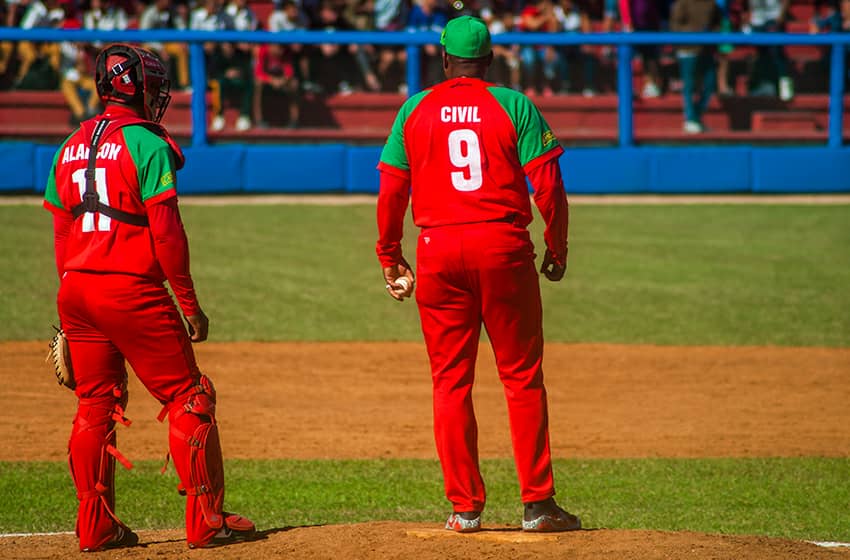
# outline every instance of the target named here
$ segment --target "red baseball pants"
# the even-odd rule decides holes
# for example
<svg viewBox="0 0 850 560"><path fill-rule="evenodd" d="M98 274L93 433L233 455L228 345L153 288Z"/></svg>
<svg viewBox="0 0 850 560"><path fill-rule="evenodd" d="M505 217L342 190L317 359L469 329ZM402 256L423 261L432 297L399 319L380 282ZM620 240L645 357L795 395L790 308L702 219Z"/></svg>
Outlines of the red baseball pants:
<svg viewBox="0 0 850 560"><path fill-rule="evenodd" d="M532 244L527 230L508 223L488 222L422 229L419 237L417 251L417 300L422 328L432 370L435 439L444 477L446 495L456 512L484 510L486 494L478 463L477 426L471 394L482 322L489 336L507 401L514 454L523 502L540 501L555 495L548 435L547 397L543 382L542 361L543 344L541 300Z"/></svg>
<svg viewBox="0 0 850 560"><path fill-rule="evenodd" d="M191 391L199 382L200 374L182 319L165 287L148 279L125 274L94 274L68 271L62 280L58 296L58 307L61 323L68 336L77 385L78 409L69 444L69 462L80 502L78 511L77 528L81 549L97 549L114 536L116 524L121 524L114 513L114 470L115 444L114 423L121 420L126 403L125 358L148 391L163 404L170 403ZM196 497L190 496L187 505L187 532L190 538L200 533L202 539L210 538L214 531L204 523ZM175 442L172 436L171 449L178 471L188 471L188 450L185 442ZM194 425L205 420L200 417L190 418L187 433L193 433Z"/></svg>

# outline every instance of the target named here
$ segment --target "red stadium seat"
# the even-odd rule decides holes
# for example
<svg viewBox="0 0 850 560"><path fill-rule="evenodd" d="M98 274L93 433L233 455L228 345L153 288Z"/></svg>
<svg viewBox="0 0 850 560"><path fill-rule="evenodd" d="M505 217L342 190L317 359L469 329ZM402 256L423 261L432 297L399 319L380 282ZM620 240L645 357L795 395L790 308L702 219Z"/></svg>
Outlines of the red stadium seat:
<svg viewBox="0 0 850 560"><path fill-rule="evenodd" d="M758 142L797 141L805 143L826 141L829 98L827 94L799 94L790 102L784 103L775 98L753 97L714 98L704 119L711 132L696 136L682 133L682 102L679 94L671 93L660 98L634 101L634 134L638 142ZM210 142L235 140L261 143L284 142L340 142L377 145L384 143L396 111L405 98L401 94L356 94L304 100L304 127L297 129L272 128L235 132L232 127L237 117L236 109L227 109L225 114L228 125L223 131L209 134ZM618 100L616 94L610 93L590 98L578 96L539 97L534 99L559 139L566 144L616 143L618 131ZM57 144L70 132L69 112L60 92L0 91L0 135L5 139L26 139ZM191 138L191 98L189 94L176 93L163 124L185 145ZM845 104L846 123L850 126L850 98Z"/></svg>

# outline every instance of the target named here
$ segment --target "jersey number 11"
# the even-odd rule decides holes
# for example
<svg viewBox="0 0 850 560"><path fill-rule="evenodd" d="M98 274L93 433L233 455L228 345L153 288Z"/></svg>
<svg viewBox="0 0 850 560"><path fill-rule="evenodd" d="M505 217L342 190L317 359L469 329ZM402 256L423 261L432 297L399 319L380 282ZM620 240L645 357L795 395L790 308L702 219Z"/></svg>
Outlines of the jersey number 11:
<svg viewBox="0 0 850 560"><path fill-rule="evenodd" d="M109 204L108 193L106 183L106 168L95 168L95 187L98 194L100 202L108 206ZM79 189L81 200L83 199L86 189L85 168L81 168L73 172L72 179ZM82 232L91 232L95 231L95 213L83 213ZM97 227L97 231L109 231L111 224L111 217L102 214L98 214Z"/></svg>

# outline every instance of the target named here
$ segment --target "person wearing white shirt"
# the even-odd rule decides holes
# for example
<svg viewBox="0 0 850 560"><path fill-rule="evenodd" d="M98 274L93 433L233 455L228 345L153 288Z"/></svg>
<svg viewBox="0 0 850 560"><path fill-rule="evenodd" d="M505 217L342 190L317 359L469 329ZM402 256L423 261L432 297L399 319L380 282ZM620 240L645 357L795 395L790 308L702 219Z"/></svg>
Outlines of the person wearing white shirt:
<svg viewBox="0 0 850 560"><path fill-rule="evenodd" d="M248 5L247 0L234 0L228 4L225 10L229 17L233 20L235 29L241 31L253 31L259 28L257 17L254 12Z"/></svg>
<svg viewBox="0 0 850 560"><path fill-rule="evenodd" d="M94 0L90 0L90 9L84 12L83 17L83 27L86 29L109 31L116 30L124 30L128 28L128 17L124 9L119 6L115 5L114 1Z"/></svg>
<svg viewBox="0 0 850 560"><path fill-rule="evenodd" d="M299 29L303 29L307 26L304 18L300 12L297 4L292 0L286 0L275 5L274 11L269 15L267 26L270 32L289 31Z"/></svg>

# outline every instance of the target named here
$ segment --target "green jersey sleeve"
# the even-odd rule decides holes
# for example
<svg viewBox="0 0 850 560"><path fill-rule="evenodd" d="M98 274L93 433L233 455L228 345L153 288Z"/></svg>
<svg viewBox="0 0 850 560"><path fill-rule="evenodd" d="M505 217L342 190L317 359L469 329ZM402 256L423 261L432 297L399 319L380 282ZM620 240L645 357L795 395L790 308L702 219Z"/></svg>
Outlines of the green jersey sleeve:
<svg viewBox="0 0 850 560"><path fill-rule="evenodd" d="M56 152L53 159L48 178L45 190L45 200L55 207L67 210L62 203L58 193L55 174L56 170L56 166L60 155L63 151L70 137L69 136L62 144Z"/></svg>
<svg viewBox="0 0 850 560"><path fill-rule="evenodd" d="M122 129L124 136L125 142L138 170L138 177L142 201L146 201L176 188L176 165L174 155L168 143L153 132L142 126L128 126Z"/></svg>
<svg viewBox="0 0 850 560"><path fill-rule="evenodd" d="M504 109L515 126L518 139L518 152L520 163L524 166L535 159L560 145L539 110L528 97L521 93L508 88L494 86L487 89Z"/></svg>
<svg viewBox="0 0 850 560"><path fill-rule="evenodd" d="M424 90L409 98L402 106L397 114L390 133L381 154L380 161L385 164L404 170L409 170L410 167L407 158L404 141L404 127L407 119L420 102L431 90Z"/></svg>

